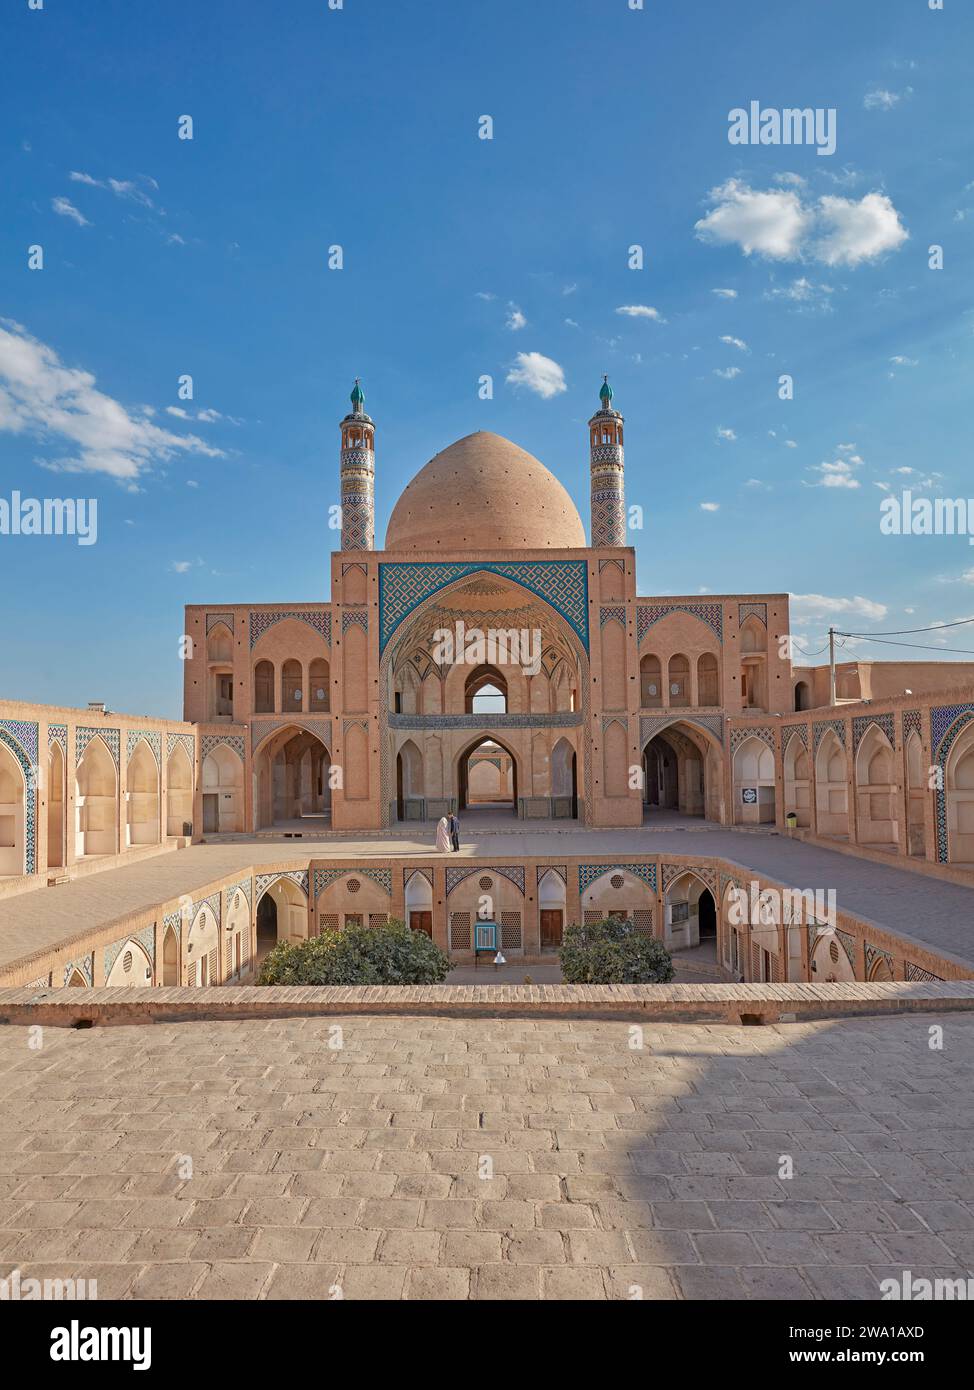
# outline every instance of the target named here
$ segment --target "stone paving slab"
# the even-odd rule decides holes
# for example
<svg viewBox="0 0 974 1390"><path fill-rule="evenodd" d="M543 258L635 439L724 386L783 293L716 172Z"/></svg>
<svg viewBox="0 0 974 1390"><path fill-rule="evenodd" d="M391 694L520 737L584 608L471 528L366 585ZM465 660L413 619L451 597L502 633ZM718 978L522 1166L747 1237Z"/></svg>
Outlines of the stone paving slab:
<svg viewBox="0 0 974 1390"><path fill-rule="evenodd" d="M12 1027L0 1029L0 1277L97 1279L99 1297L138 1299L767 1299L878 1298L883 1278L968 1278L974 1262L974 1016L917 1015L758 1027L657 1023L641 1030L610 1021L412 1018L363 1015L65 1030Z"/></svg>

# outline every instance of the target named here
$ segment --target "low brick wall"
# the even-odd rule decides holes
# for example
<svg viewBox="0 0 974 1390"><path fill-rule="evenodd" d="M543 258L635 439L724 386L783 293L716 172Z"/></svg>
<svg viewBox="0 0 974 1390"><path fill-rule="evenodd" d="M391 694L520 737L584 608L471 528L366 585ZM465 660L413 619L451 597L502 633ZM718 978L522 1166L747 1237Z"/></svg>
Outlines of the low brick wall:
<svg viewBox="0 0 974 1390"><path fill-rule="evenodd" d="M73 1027L135 1024L213 1019L231 1021L254 1018L366 1015L620 1018L638 1022L767 1023L911 1012L974 1010L974 980L938 983L736 984L632 986L524 985L194 988L0 989L0 1023Z"/></svg>

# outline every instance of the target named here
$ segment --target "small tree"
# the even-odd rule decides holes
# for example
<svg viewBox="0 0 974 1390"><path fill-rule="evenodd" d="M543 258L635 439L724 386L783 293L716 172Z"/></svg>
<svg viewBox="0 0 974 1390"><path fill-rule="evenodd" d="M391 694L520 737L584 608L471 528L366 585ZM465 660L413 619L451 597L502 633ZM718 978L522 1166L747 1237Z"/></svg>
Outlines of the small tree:
<svg viewBox="0 0 974 1390"><path fill-rule="evenodd" d="M448 957L425 933L412 930L402 921L392 920L381 926L352 926L294 943L281 943L271 951L261 964L257 982L261 985L327 985L430 984L444 982L451 967Z"/></svg>
<svg viewBox="0 0 974 1390"><path fill-rule="evenodd" d="M658 939L637 933L630 922L617 918L609 918L598 922L584 925L571 925L565 932L560 958L563 977L566 983L593 984L643 984L666 983L673 979L674 971L670 954Z"/></svg>

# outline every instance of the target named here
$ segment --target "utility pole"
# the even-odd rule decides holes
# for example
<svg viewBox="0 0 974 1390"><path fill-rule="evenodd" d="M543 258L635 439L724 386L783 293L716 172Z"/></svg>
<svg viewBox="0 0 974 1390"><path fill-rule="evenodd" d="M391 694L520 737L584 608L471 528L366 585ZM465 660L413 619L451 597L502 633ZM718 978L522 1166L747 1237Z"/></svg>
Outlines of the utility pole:
<svg viewBox="0 0 974 1390"><path fill-rule="evenodd" d="M836 681L835 658L835 628L830 625L829 632L829 701L831 706L835 706L836 702Z"/></svg>

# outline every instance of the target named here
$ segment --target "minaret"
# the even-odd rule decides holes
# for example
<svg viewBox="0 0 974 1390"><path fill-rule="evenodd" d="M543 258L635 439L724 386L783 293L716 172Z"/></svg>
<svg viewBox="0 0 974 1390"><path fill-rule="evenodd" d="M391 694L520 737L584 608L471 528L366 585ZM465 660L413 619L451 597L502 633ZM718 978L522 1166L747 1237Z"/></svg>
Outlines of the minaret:
<svg viewBox="0 0 974 1390"><path fill-rule="evenodd" d="M345 551L374 548L374 422L364 410L364 395L357 377L351 395L352 411L341 421L341 445L340 462L342 518L341 549Z"/></svg>
<svg viewBox="0 0 974 1390"><path fill-rule="evenodd" d="M613 392L605 375L600 392L600 408L589 422L590 437L591 509L591 543L593 548L622 547L627 544L627 535L624 484L623 416L612 406Z"/></svg>

